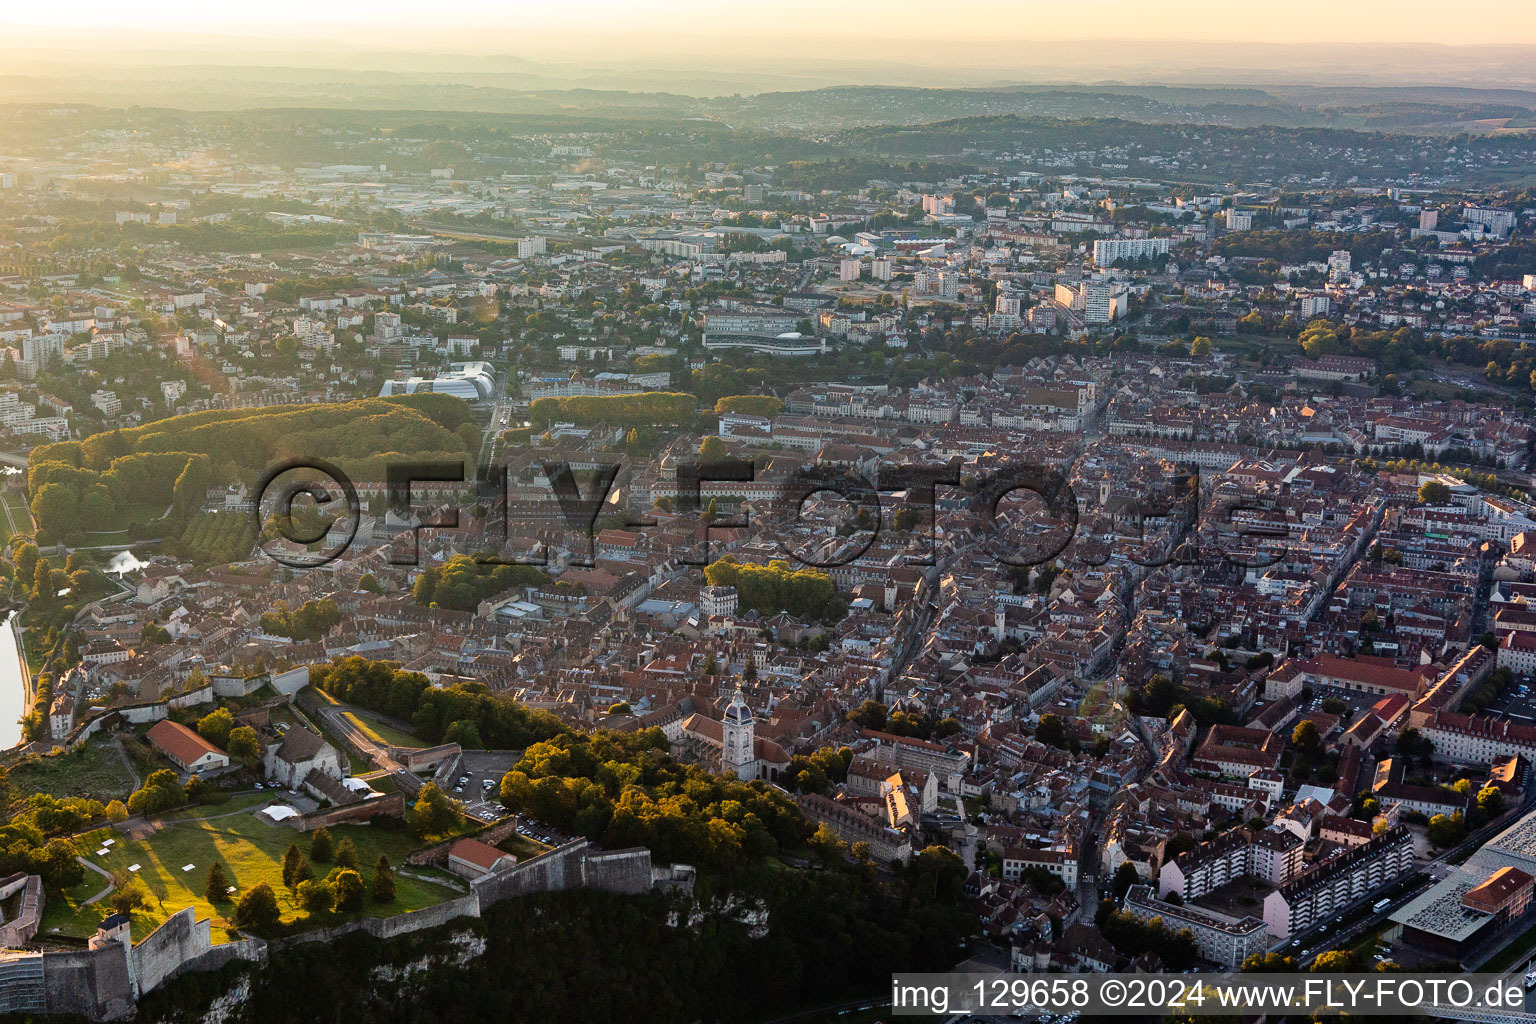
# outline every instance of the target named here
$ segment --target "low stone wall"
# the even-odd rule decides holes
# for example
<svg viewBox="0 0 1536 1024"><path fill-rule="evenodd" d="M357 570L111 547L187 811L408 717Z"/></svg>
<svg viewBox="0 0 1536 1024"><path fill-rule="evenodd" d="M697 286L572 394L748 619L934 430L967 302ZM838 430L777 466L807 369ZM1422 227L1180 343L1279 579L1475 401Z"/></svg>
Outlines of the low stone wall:
<svg viewBox="0 0 1536 1024"><path fill-rule="evenodd" d="M268 944L269 949L281 950L316 942L327 943L347 934L364 932L376 938L385 939L442 925L458 918L480 916L481 905L479 899L473 894L416 911L384 918L363 918L325 929L314 930L276 940Z"/></svg>
<svg viewBox="0 0 1536 1024"><path fill-rule="evenodd" d="M218 971L227 964L236 960L265 964L268 956L268 942L259 938L252 938L215 945L209 950L186 962L166 977L165 981L187 973Z"/></svg>
<svg viewBox="0 0 1536 1024"><path fill-rule="evenodd" d="M410 748L391 746L387 748L392 757L412 772L435 764L446 759L455 759L462 755L462 749L459 743L449 743L427 748Z"/></svg>
<svg viewBox="0 0 1536 1024"><path fill-rule="evenodd" d="M650 851L646 848L634 848L622 850L601 852L589 851L583 859L583 886L632 895L650 891L653 884L653 871Z"/></svg>
<svg viewBox="0 0 1536 1024"><path fill-rule="evenodd" d="M239 698L253 693L269 683L272 678L266 672L257 675L246 677L227 675L216 675L210 680L215 696L226 698Z"/></svg>
<svg viewBox="0 0 1536 1024"><path fill-rule="evenodd" d="M405 809L405 796L397 792L347 806L319 810L298 818L296 823L301 832L309 832L319 828L344 823L363 822L380 815L399 818L403 818Z"/></svg>
<svg viewBox="0 0 1536 1024"><path fill-rule="evenodd" d="M291 697L309 683L309 666L302 666L279 673L271 678L270 683L274 690L286 697Z"/></svg>
<svg viewBox="0 0 1536 1024"><path fill-rule="evenodd" d="M645 848L611 851L594 850L585 839L578 840L510 868L473 880L470 886L485 908L505 899L537 892L561 891L572 888L589 887L630 894L649 891L653 883L650 851Z"/></svg>
<svg viewBox="0 0 1536 1024"><path fill-rule="evenodd" d="M236 960L266 964L271 952L313 943L328 943L344 935L362 932L380 940L437 927L461 918L477 918L493 904L522 895L587 887L628 894L648 892L654 885L691 884L692 872L684 864L654 871L648 848L600 851L583 838L502 871L471 881L469 894L420 910L383 918L368 917L267 942L258 938L212 946L210 920L197 921L192 907L180 910L130 952L117 942L78 952L43 954L47 1013L77 1014L99 1022L132 1016L139 996L184 973L217 970ZM516 827L510 820L482 833L483 839L503 830L497 842Z"/></svg>
<svg viewBox="0 0 1536 1024"><path fill-rule="evenodd" d="M446 864L452 846L465 836L458 836L412 852L406 858L405 863L413 865L435 865L440 866ZM514 816L467 837L472 838L493 846L505 840L516 831L517 820Z"/></svg>

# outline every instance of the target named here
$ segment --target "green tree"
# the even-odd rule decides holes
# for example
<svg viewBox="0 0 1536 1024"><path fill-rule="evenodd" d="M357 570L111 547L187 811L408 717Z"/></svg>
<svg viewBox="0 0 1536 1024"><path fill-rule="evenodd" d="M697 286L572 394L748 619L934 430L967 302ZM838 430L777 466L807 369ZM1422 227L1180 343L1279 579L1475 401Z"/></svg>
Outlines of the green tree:
<svg viewBox="0 0 1536 1024"><path fill-rule="evenodd" d="M1479 791L1476 798L1477 806L1484 811L1489 819L1495 818L1503 814L1506 808L1506 800L1504 794L1497 788L1490 786L1484 788Z"/></svg>
<svg viewBox="0 0 1536 1024"><path fill-rule="evenodd" d="M229 897L228 890L231 885L231 881L222 863L216 860L210 865L207 875L204 896L211 903L219 903L227 901Z"/></svg>
<svg viewBox="0 0 1536 1024"><path fill-rule="evenodd" d="M459 827L463 820L462 804L447 797L434 783L428 782L422 788L408 815L408 821L417 835L423 837L445 834Z"/></svg>
<svg viewBox="0 0 1536 1024"><path fill-rule="evenodd" d="M228 738L227 752L231 758L251 766L260 757L260 745L254 729L248 726L238 726L229 731Z"/></svg>
<svg viewBox="0 0 1536 1024"><path fill-rule="evenodd" d="M352 913L361 909L366 891L365 885L358 871L349 868L340 870L335 873L333 883L335 894L335 910L339 913Z"/></svg>
<svg viewBox="0 0 1536 1024"><path fill-rule="evenodd" d="M1463 815L1460 811L1450 816L1439 814L1432 817L1426 826L1426 835L1435 846L1442 848L1452 846L1461 839L1465 832Z"/></svg>
<svg viewBox="0 0 1536 1024"><path fill-rule="evenodd" d="M391 866L387 856L381 854L375 865L371 885L371 896L374 901L380 903L392 903L396 898L396 887Z"/></svg>
<svg viewBox="0 0 1536 1024"><path fill-rule="evenodd" d="M262 928L274 927L280 920L281 916L276 897L269 884L262 882L245 892L238 901L236 909L236 923L243 927Z"/></svg>
<svg viewBox="0 0 1536 1024"><path fill-rule="evenodd" d="M175 770L161 769L150 774L140 789L131 794L127 803L127 810L132 816L149 815L181 806L186 802L186 793Z"/></svg>
<svg viewBox="0 0 1536 1024"><path fill-rule="evenodd" d="M888 718L888 711L886 706L874 700L865 700L857 709L848 716L850 721L864 728L876 731L885 730Z"/></svg>
<svg viewBox="0 0 1536 1024"><path fill-rule="evenodd" d="M1323 747L1321 736L1315 723L1310 720L1302 720L1293 730L1291 738L1292 743L1304 754L1309 757L1316 757L1321 754Z"/></svg>
<svg viewBox="0 0 1536 1024"><path fill-rule="evenodd" d="M1264 954L1253 954L1244 960L1240 969L1242 973L1291 973L1295 971L1296 965L1294 958L1283 956L1279 953L1271 952Z"/></svg>
<svg viewBox="0 0 1536 1024"><path fill-rule="evenodd" d="M200 718L197 724L197 732L210 743L222 749L228 746L230 734L233 727L233 718L229 710L221 707Z"/></svg>
<svg viewBox="0 0 1536 1024"><path fill-rule="evenodd" d="M43 486L36 494L32 501L31 508L40 532L54 538L76 532L78 527L79 502L75 490L61 482L52 482Z"/></svg>
<svg viewBox="0 0 1536 1024"><path fill-rule="evenodd" d="M335 853L335 845L331 835L326 828L320 827L311 836L310 859L317 863L329 863L333 860Z"/></svg>
<svg viewBox="0 0 1536 1024"><path fill-rule="evenodd" d="M1421 504L1428 505L1443 505L1448 504L1451 498L1451 490L1448 484L1438 480L1429 480L1420 485L1418 492L1418 499Z"/></svg>
<svg viewBox="0 0 1536 1024"><path fill-rule="evenodd" d="M1406 757L1417 756L1430 756L1433 752L1434 746L1432 741L1422 735L1416 727L1407 727L1398 735L1395 745L1396 752Z"/></svg>
<svg viewBox="0 0 1536 1024"><path fill-rule="evenodd" d="M350 836L342 838L336 846L334 856L334 862L337 867L357 870L359 866L357 851L353 841Z"/></svg>
<svg viewBox="0 0 1536 1024"><path fill-rule="evenodd" d="M148 888L142 880L136 877L131 877L119 881L116 888L109 899L110 904L117 913L131 916L133 912L148 905L152 897Z"/></svg>
<svg viewBox="0 0 1536 1024"><path fill-rule="evenodd" d="M1115 899L1119 900L1124 898L1130 887L1142 883L1140 874L1133 863L1125 862L1118 867L1113 877L1112 888Z"/></svg>
<svg viewBox="0 0 1536 1024"><path fill-rule="evenodd" d="M1054 714L1046 714L1041 717L1036 730L1036 738L1050 746L1061 748L1067 746L1067 739L1064 721L1058 716Z"/></svg>
<svg viewBox="0 0 1536 1024"><path fill-rule="evenodd" d="M290 844L285 852L282 869L283 884L291 892L296 890L300 882L304 880L303 872L308 866L307 862L296 844Z"/></svg>
<svg viewBox="0 0 1536 1024"><path fill-rule="evenodd" d="M331 912L335 904L335 891L333 885L328 881L320 879L306 879L299 883L296 890L296 899L309 915L327 914Z"/></svg>
<svg viewBox="0 0 1536 1024"><path fill-rule="evenodd" d="M1319 954L1310 967L1310 973L1349 973L1359 970L1358 959L1352 951L1345 949L1334 949Z"/></svg>

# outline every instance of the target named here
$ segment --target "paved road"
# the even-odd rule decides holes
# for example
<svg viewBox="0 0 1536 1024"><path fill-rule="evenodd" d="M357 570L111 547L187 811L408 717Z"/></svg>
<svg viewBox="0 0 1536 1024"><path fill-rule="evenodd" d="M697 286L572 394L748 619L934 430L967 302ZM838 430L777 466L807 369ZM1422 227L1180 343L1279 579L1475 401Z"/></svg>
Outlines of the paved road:
<svg viewBox="0 0 1536 1024"><path fill-rule="evenodd" d="M322 703L317 709L317 714L332 733L353 744L375 768L392 776L408 796L414 796L421 788L422 780L403 765L391 757L385 747L377 743L364 731L347 718L347 714L358 710L347 705L334 705Z"/></svg>
<svg viewBox="0 0 1536 1024"><path fill-rule="evenodd" d="M108 880L106 888L84 901L85 904L94 904L109 895L114 889L115 883L111 874L82 856L76 858L85 868L100 875Z"/></svg>
<svg viewBox="0 0 1536 1024"><path fill-rule="evenodd" d="M133 780L132 790L138 790L142 785L141 777L123 747L120 735L113 735L113 745L121 761Z"/></svg>

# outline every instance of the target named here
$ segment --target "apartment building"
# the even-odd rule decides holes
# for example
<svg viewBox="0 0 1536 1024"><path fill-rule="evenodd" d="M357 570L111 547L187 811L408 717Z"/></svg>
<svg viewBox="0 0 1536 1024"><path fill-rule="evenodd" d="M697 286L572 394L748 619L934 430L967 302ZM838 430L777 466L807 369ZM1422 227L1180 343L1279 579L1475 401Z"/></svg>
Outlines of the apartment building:
<svg viewBox="0 0 1536 1024"><path fill-rule="evenodd" d="M1279 886L1293 879L1300 871L1304 841L1291 831L1273 826L1258 832L1241 826L1163 864L1159 874L1158 895L1163 898L1171 892L1176 893L1187 902L1195 900L1237 879L1251 876Z"/></svg>
<svg viewBox="0 0 1536 1024"><path fill-rule="evenodd" d="M1171 238L1167 237L1158 238L1118 238L1095 240L1093 254L1095 264L1101 267L1108 266L1120 260L1139 261L1170 253Z"/></svg>
<svg viewBox="0 0 1536 1024"><path fill-rule="evenodd" d="M968 753L951 750L942 744L870 730L862 730L863 737L875 740L877 758L903 768L916 768L932 773L937 779L941 789L953 793L959 792L959 779L969 770L971 758Z"/></svg>
<svg viewBox="0 0 1536 1024"><path fill-rule="evenodd" d="M1177 931L1188 929L1194 937L1197 950L1202 959L1230 969L1237 969L1249 956L1265 953L1270 942L1265 922L1254 916L1235 918L1204 909L1170 903L1157 898L1149 885L1135 885L1128 891L1124 906L1127 911L1143 921L1160 918L1165 926Z"/></svg>
<svg viewBox="0 0 1536 1024"><path fill-rule="evenodd" d="M1264 901L1264 919L1272 938L1285 939L1296 933L1307 931L1373 894L1413 868L1413 847L1411 834L1404 826L1396 826L1360 846L1333 855L1269 894Z"/></svg>
<svg viewBox="0 0 1536 1024"><path fill-rule="evenodd" d="M1440 711L1432 714L1420 728L1421 735L1433 741L1437 758L1458 763L1473 764L1489 764L1497 757L1510 754L1521 754L1529 759L1536 758L1536 728L1509 721Z"/></svg>
<svg viewBox="0 0 1536 1024"><path fill-rule="evenodd" d="M1003 854L1002 871L1005 881L1016 882L1022 877L1024 872L1033 869L1042 869L1061 879L1069 891L1075 890L1078 880L1078 869L1079 851L1074 843L1063 849L1006 848Z"/></svg>

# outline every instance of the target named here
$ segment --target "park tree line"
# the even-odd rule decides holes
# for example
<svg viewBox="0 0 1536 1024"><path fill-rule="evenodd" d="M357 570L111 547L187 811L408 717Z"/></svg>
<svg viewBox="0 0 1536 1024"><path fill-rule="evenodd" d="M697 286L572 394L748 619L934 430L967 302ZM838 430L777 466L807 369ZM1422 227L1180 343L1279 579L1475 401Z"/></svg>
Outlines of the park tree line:
<svg viewBox="0 0 1536 1024"><path fill-rule="evenodd" d="M693 395L679 392L647 392L633 395L549 397L535 399L530 405L530 423L538 430L557 422L569 422L582 426L604 423L618 427L639 428L669 425L678 426L692 424L698 413L698 401Z"/></svg>
<svg viewBox="0 0 1536 1024"><path fill-rule="evenodd" d="M336 699L410 722L415 733L428 743L457 742L467 748L518 749L562 734L566 728L555 715L494 696L479 683L465 683L443 688L433 687L425 675L401 670L397 662L373 661L354 656L310 667L310 682Z"/></svg>
<svg viewBox="0 0 1536 1024"><path fill-rule="evenodd" d="M1100 903L1095 916L1095 922L1101 933L1121 955L1131 958L1150 952L1156 953L1170 970L1184 971L1195 965L1199 951L1190 929L1175 929L1167 925L1160 916L1144 920L1129 911L1117 909L1113 901L1105 900Z"/></svg>
<svg viewBox="0 0 1536 1024"><path fill-rule="evenodd" d="M272 611L261 614L260 623L262 633L286 637L298 641L313 641L325 636L340 620L340 613L335 601L328 599L306 601L300 607L290 610L286 602L278 601Z"/></svg>
<svg viewBox="0 0 1536 1024"><path fill-rule="evenodd" d="M537 586L549 583L551 579L543 570L534 566L491 561L461 554L452 556L444 565L428 568L419 575L413 587L415 602L424 607L437 607L469 612L475 611L481 601L514 587Z"/></svg>
<svg viewBox="0 0 1536 1024"><path fill-rule="evenodd" d="M767 617L783 612L802 619L834 622L846 615L847 603L837 592L830 575L823 571L809 568L796 570L787 561L773 560L766 566L740 562L728 555L706 567L704 573L707 583L714 586L732 586L737 590L739 606L742 610L754 610Z"/></svg>

